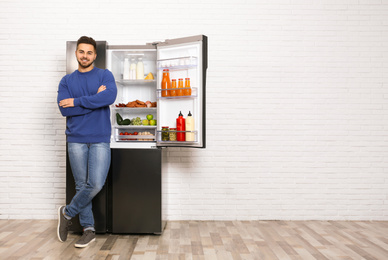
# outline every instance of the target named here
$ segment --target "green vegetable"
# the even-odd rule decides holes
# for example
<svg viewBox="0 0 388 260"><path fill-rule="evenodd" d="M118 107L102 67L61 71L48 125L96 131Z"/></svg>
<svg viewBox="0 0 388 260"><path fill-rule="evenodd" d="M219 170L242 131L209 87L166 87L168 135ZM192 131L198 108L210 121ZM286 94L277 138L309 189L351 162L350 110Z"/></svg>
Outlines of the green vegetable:
<svg viewBox="0 0 388 260"><path fill-rule="evenodd" d="M121 125L129 125L130 123L130 119L126 119L122 121Z"/></svg>
<svg viewBox="0 0 388 260"><path fill-rule="evenodd" d="M128 119L126 119L124 120L119 113L116 113L116 120L118 125L128 125L130 124L130 120Z"/></svg>
<svg viewBox="0 0 388 260"><path fill-rule="evenodd" d="M116 113L116 120L118 125L121 125L123 121L123 119L119 113Z"/></svg>

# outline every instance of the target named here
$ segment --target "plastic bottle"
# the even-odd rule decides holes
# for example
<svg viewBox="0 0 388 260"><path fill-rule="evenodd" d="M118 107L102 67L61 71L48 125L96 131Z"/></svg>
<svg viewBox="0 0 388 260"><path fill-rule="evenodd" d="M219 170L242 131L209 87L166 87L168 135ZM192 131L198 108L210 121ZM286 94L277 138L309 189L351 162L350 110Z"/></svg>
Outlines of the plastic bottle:
<svg viewBox="0 0 388 260"><path fill-rule="evenodd" d="M142 58L138 58L137 67L136 79L144 79L144 65L142 61Z"/></svg>
<svg viewBox="0 0 388 260"><path fill-rule="evenodd" d="M133 58L131 59L130 70L130 76L129 78L133 80L136 79L136 70L137 64L136 66L135 59Z"/></svg>
<svg viewBox="0 0 388 260"><path fill-rule="evenodd" d="M163 76L161 84L161 89L170 89L171 87L171 83L169 75L169 69L164 69L163 72ZM170 94L169 90L162 90L161 92L162 97L169 97L170 95Z"/></svg>
<svg viewBox="0 0 388 260"><path fill-rule="evenodd" d="M190 82L190 78L185 78L185 84L184 95L187 96L191 96L191 89Z"/></svg>
<svg viewBox="0 0 388 260"><path fill-rule="evenodd" d="M178 132L181 131L185 131L185 118L184 120L183 115L180 110L180 113L177 119L176 119L177 137L177 141L185 141L185 132Z"/></svg>
<svg viewBox="0 0 388 260"><path fill-rule="evenodd" d="M123 79L126 80L130 79L129 74L130 76L130 66L129 59L127 58L125 58L124 63L123 75Z"/></svg>
<svg viewBox="0 0 388 260"><path fill-rule="evenodd" d="M195 126L194 123L194 118L193 118L191 113L189 110L189 113L186 119L186 124L185 131L194 131ZM186 132L186 141L195 141L195 136L194 132Z"/></svg>
<svg viewBox="0 0 388 260"><path fill-rule="evenodd" d="M183 94L183 78L179 78L178 81L178 85L177 96L183 96L184 92Z"/></svg>

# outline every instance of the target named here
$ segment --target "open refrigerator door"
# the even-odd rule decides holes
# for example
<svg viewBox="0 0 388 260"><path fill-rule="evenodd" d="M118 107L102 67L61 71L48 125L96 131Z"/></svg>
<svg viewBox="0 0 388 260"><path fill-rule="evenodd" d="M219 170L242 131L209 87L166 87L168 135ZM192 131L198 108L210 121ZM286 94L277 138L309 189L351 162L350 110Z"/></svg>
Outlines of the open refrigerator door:
<svg viewBox="0 0 388 260"><path fill-rule="evenodd" d="M157 127L156 138L157 146L162 146L206 148L206 100L205 96L206 82L207 56L207 37L203 35L190 37L170 40L157 44L157 87L156 96L158 105L157 108ZM177 84L168 85L163 85L163 77L168 73L171 82L177 82Z"/></svg>

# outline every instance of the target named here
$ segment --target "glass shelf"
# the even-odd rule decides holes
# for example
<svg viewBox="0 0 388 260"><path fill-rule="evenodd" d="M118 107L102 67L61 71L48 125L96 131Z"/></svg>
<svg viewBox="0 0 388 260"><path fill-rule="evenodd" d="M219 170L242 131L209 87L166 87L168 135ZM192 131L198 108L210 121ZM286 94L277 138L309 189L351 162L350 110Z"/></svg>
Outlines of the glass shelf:
<svg viewBox="0 0 388 260"><path fill-rule="evenodd" d="M146 85L154 85L156 82L156 80L125 80L121 79L123 80L116 80L116 84L117 83L124 86L129 86Z"/></svg>
<svg viewBox="0 0 388 260"><path fill-rule="evenodd" d="M118 129L144 129L144 130L148 129L148 130L152 129L156 129L157 126L145 125L121 125L115 124L114 127Z"/></svg>
<svg viewBox="0 0 388 260"><path fill-rule="evenodd" d="M110 107L112 108L110 109L114 109L116 111L129 112L133 113L131 112L137 113L135 112L144 113L149 113L156 112L157 108L158 107L148 107L150 108L144 107L117 107L114 105Z"/></svg>
<svg viewBox="0 0 388 260"><path fill-rule="evenodd" d="M153 135L119 135L118 137L117 135L116 141L123 141L127 142L129 141L134 142L132 141L138 142L151 141L155 141L155 136Z"/></svg>

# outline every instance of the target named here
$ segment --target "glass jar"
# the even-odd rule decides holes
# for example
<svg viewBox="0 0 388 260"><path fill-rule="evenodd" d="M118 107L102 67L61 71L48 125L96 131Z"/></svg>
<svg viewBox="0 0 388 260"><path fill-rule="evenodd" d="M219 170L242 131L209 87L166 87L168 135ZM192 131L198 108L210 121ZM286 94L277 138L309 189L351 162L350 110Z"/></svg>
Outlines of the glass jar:
<svg viewBox="0 0 388 260"><path fill-rule="evenodd" d="M176 141L177 139L177 137L176 128L170 128L169 135L170 142L171 141Z"/></svg>
<svg viewBox="0 0 388 260"><path fill-rule="evenodd" d="M163 126L162 129L162 135L161 133L162 137L162 141L167 141L171 140L169 138L169 127L167 126Z"/></svg>

